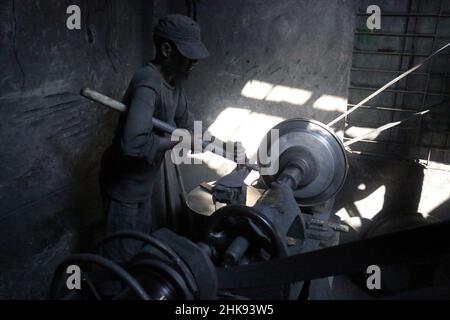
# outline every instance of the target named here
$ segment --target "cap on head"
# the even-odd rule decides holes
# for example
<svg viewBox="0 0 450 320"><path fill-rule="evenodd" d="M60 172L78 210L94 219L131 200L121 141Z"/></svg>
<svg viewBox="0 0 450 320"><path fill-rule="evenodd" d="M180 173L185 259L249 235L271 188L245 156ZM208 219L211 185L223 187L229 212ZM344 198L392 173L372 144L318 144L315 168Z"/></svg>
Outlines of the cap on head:
<svg viewBox="0 0 450 320"><path fill-rule="evenodd" d="M163 38L173 41L180 53L187 58L195 60L203 59L208 57L209 53L206 47L201 40L201 33L200 26L195 21L188 17L183 15L171 14L161 18L154 30L154 34Z"/></svg>

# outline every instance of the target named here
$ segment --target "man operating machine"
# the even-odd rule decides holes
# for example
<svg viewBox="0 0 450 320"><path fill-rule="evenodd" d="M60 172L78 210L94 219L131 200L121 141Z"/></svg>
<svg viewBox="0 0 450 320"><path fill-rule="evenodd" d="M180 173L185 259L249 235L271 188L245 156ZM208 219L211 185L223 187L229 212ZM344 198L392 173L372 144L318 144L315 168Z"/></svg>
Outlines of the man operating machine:
<svg viewBox="0 0 450 320"><path fill-rule="evenodd" d="M157 227L153 218L159 214L157 204L152 203L152 199L161 195L160 186L156 185L165 152L176 145L179 141L172 141L170 135L156 131L151 117L155 117L171 125L193 131L194 122L185 93L181 85L188 77L195 64L200 60L209 56L209 52L202 42L199 25L189 17L180 15L169 15L162 18L154 30L155 58L135 74L124 97L124 103L130 107L121 115L113 144L105 153L103 157L100 178L104 201L104 207L107 214L107 234L127 229L148 233ZM123 261L136 251L136 242L128 240L120 240L105 246L104 255L114 260ZM245 151L238 145L240 154Z"/></svg>

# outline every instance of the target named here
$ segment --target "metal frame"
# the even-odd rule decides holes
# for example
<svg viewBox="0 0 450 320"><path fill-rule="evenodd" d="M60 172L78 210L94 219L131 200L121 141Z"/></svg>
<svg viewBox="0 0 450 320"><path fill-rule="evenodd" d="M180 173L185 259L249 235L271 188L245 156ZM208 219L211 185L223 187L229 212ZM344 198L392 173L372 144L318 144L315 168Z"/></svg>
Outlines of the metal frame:
<svg viewBox="0 0 450 320"><path fill-rule="evenodd" d="M449 0L440 0L438 13L421 12L421 5L424 0L410 0L408 12L383 12L381 16L393 19L403 19L405 26L402 32L381 32L356 29L355 34L355 47L353 51L354 57L366 56L369 60L371 56L385 56L399 59L397 70L377 67L366 67L355 65L355 59L350 74L373 76L373 74L400 74L416 63L418 59L428 57L435 49L440 39L450 39L450 34L438 35L439 26L443 19L450 18L450 13L443 12L444 2ZM383 156L387 155L383 151L401 147L410 151L404 153L403 159L416 160L431 160L448 163L450 155L449 130L431 130L425 127L425 123L433 123L433 120L424 121L421 117L417 126L403 125L389 130L382 140L377 139L371 140L364 139L360 143L381 144L385 145L385 150L370 152L364 152L361 145L356 144L351 147L356 153L377 154ZM410 77L424 77L424 83L423 90L408 90L407 79L401 81L391 88L386 90L384 94L393 94L393 102L391 106L372 103L361 107L361 111L368 110L379 110L385 112L391 112L391 121L400 114L405 116L426 109L429 98L445 98L450 97L445 85L450 77L448 70L436 72L432 72L433 60L426 67L411 74ZM367 50L358 48L360 37L398 37L402 39L399 47L392 51L384 50ZM418 20L424 18L436 19L433 28L435 33L418 33ZM349 101L355 91L369 91L374 92L377 88L366 85L355 85L352 81L349 90ZM447 135L437 144L423 142L423 137L426 133ZM421 52L415 52L414 47L424 41L432 41L429 53ZM375 122L364 122L352 120L351 115L345 118L346 127L361 124L368 126L375 126ZM403 100L411 95L420 95L420 103L413 107ZM437 78L442 83L440 91L431 91L432 78ZM395 134L403 131L412 137L411 141L407 143ZM356 14L361 20L371 15L361 11ZM424 157L422 148L428 148L428 156ZM444 53L446 59L450 64L450 53ZM445 153L440 155L431 156L433 151ZM352 108L355 104L349 103L347 108ZM343 140L349 140L349 136L345 135Z"/></svg>

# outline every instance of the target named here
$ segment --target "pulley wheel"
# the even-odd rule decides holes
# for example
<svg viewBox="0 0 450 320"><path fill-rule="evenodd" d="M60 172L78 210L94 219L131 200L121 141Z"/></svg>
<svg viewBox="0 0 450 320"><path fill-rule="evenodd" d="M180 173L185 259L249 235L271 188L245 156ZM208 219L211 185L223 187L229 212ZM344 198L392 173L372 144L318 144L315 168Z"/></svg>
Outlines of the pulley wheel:
<svg viewBox="0 0 450 320"><path fill-rule="evenodd" d="M254 253L262 248L272 258L279 258L288 255L283 241L278 234L275 227L270 220L253 208L240 205L228 205L218 210L211 218L206 228L204 236L204 242L216 248L219 253L228 247L237 236L245 237L251 244L249 251ZM252 257L256 259L251 261L259 261L257 257Z"/></svg>
<svg viewBox="0 0 450 320"><path fill-rule="evenodd" d="M294 191L294 195L298 204L302 206L313 206L321 204L333 197L340 191L345 181L348 170L348 162L343 144L333 130L324 124L314 120L298 118L285 121L275 126L272 130L278 130L278 139L271 137L271 130L266 135L262 141L258 151L258 163L261 168L261 176L264 182L268 186L278 178L288 164L298 161L302 161L301 154L308 154L309 169L315 171L310 174L306 173L305 176L309 176L307 183L301 183ZM278 166L278 170L264 170L270 167L275 168ZM280 150L276 158L277 147Z"/></svg>

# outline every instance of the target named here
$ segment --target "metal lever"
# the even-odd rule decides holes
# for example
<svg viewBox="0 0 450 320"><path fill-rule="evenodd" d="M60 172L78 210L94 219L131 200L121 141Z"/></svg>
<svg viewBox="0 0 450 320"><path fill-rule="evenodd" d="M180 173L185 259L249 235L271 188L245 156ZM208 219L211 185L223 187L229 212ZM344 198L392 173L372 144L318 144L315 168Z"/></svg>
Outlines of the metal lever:
<svg viewBox="0 0 450 320"><path fill-rule="evenodd" d="M92 101L96 102L115 110L121 112L126 112L127 106L123 103L109 97L98 92L88 88L81 89L81 95L87 98ZM153 117L152 120L154 127L166 133L173 134L177 128L165 122ZM214 145L214 153L226 159L226 152L220 146ZM259 171L259 166L255 164L249 164L248 160L247 158L244 166L251 170ZM211 144L206 141L202 141L202 150L204 150Z"/></svg>

